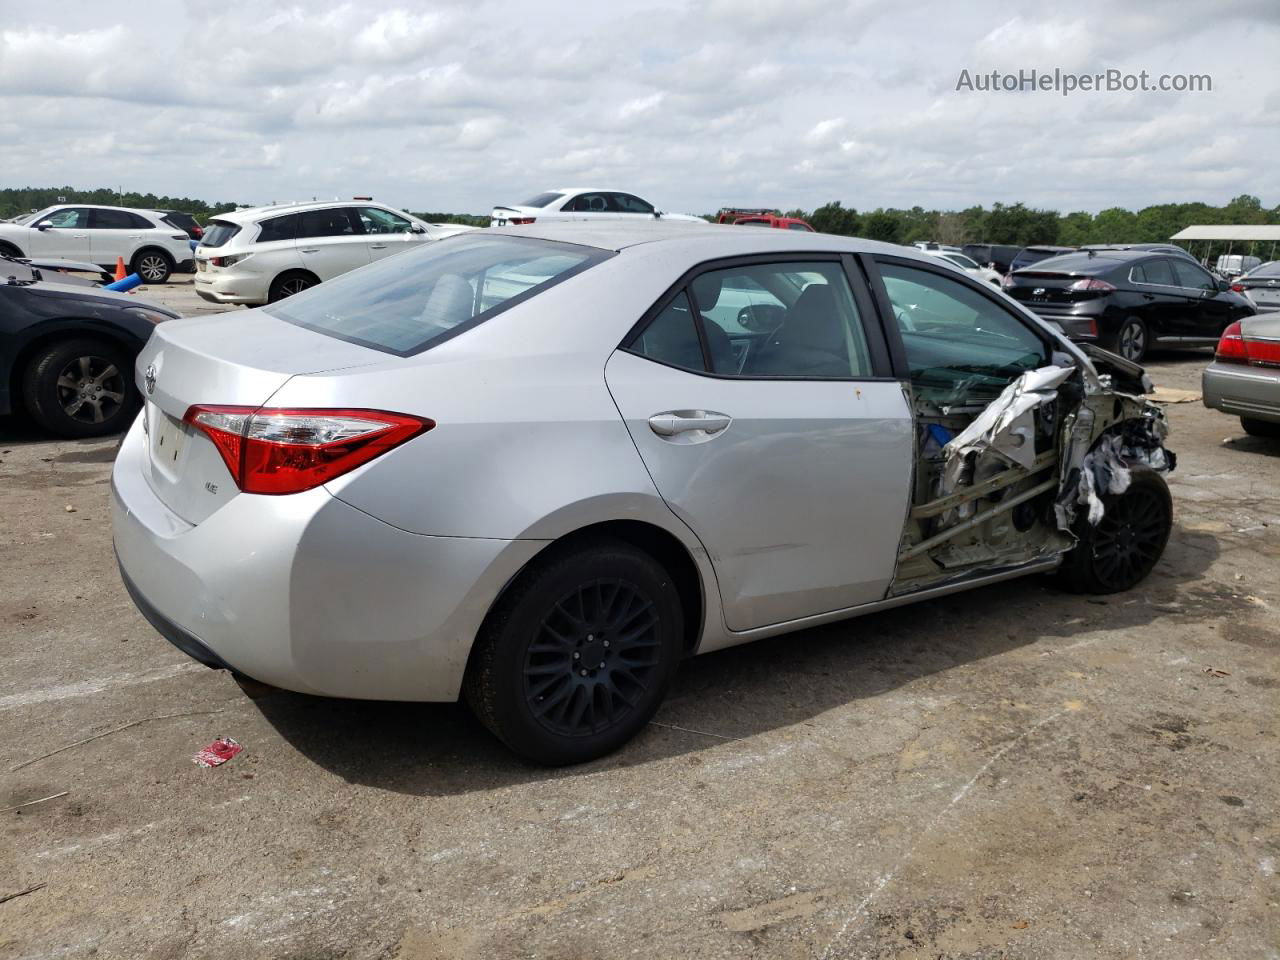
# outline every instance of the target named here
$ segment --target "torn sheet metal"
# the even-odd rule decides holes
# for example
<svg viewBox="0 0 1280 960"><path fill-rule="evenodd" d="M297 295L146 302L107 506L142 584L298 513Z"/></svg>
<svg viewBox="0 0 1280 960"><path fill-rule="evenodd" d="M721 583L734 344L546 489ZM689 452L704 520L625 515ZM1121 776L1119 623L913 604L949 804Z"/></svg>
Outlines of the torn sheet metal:
<svg viewBox="0 0 1280 960"><path fill-rule="evenodd" d="M1002 469L1015 465L1029 470L1035 459L1035 409L1058 398L1058 389L1076 370L1071 367L1048 366L1027 372L1016 379L959 434L949 441L943 449L946 461L941 480L940 494L947 497L963 484L978 483Z"/></svg>
<svg viewBox="0 0 1280 960"><path fill-rule="evenodd" d="M1054 506L1060 529L1068 530L1074 518L1076 506L1087 506L1087 521L1092 526L1096 526L1104 516L1105 508L1101 498L1105 495L1115 496L1125 493L1131 482L1131 468L1138 463L1164 474L1176 466L1176 456L1162 445L1169 429L1161 411L1148 405L1144 416L1125 420L1118 429L1103 435L1080 462L1073 488L1069 483Z"/></svg>

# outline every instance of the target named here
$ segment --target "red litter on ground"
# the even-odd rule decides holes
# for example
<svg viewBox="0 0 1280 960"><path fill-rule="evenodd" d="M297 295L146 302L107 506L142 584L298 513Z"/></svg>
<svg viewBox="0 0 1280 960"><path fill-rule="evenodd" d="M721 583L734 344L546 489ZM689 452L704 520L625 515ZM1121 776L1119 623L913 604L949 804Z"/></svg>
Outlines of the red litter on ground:
<svg viewBox="0 0 1280 960"><path fill-rule="evenodd" d="M237 741L229 737L222 737L217 739L193 756L193 762L203 767L216 767L234 758L243 748Z"/></svg>

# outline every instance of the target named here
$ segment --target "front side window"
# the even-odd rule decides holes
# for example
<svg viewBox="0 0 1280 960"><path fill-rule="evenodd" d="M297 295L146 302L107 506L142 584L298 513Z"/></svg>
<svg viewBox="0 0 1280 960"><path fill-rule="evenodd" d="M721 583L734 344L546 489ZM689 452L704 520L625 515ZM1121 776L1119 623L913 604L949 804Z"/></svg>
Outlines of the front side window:
<svg viewBox="0 0 1280 960"><path fill-rule="evenodd" d="M45 217L38 223L44 223L56 228L77 229L85 229L89 226L91 210L84 208L64 208Z"/></svg>
<svg viewBox="0 0 1280 960"><path fill-rule="evenodd" d="M656 210L652 205L635 196L623 193L614 193L609 196L613 203L613 208L620 212L644 214L653 214Z"/></svg>
<svg viewBox="0 0 1280 960"><path fill-rule="evenodd" d="M362 233L363 229L351 208L329 208L325 209L302 211L298 215L297 239L354 236Z"/></svg>
<svg viewBox="0 0 1280 960"><path fill-rule="evenodd" d="M880 270L904 345L912 384L938 404L993 398L1012 380L1028 370L1047 364L1049 354L1043 340L1014 316L961 281L918 268L892 263L881 263Z"/></svg>
<svg viewBox="0 0 1280 960"><path fill-rule="evenodd" d="M1209 274L1190 262L1179 260L1171 262L1181 287L1202 290L1217 290L1217 284Z"/></svg>
<svg viewBox="0 0 1280 960"><path fill-rule="evenodd" d="M295 238L299 219L297 214L291 214L269 219L261 223L257 242L262 243L281 241L293 241ZM206 233L205 245L212 246L219 245L210 242Z"/></svg>
<svg viewBox="0 0 1280 960"><path fill-rule="evenodd" d="M406 218L377 207L363 207L356 210L366 234L403 234L411 232L412 224Z"/></svg>
<svg viewBox="0 0 1280 960"><path fill-rule="evenodd" d="M873 375L862 323L843 268L836 262L794 262L746 265L700 273L626 348L673 365L721 375L754 378L856 379ZM690 325L683 318L691 309L693 330L701 333L701 342L689 338ZM693 351L691 344L705 345L706 362Z"/></svg>
<svg viewBox="0 0 1280 960"><path fill-rule="evenodd" d="M952 254L945 255L945 259L949 260L962 268L975 270L979 269L978 264L961 254Z"/></svg>
<svg viewBox="0 0 1280 960"><path fill-rule="evenodd" d="M612 255L607 251L581 245L499 235L487 236L488 231L475 231L478 236L464 235L428 244L340 276L262 309L281 319L333 337L402 356L418 353L446 340L533 296Z"/></svg>

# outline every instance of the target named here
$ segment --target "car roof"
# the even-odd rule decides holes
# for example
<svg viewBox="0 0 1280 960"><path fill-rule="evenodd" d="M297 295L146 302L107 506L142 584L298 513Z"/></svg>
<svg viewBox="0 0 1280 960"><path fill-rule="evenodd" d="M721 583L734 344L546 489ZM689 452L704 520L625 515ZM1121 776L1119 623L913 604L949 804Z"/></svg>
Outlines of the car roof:
<svg viewBox="0 0 1280 960"><path fill-rule="evenodd" d="M256 222L262 218L311 209L318 209L353 206L353 205L374 206L390 210L395 209L382 202L366 200L340 199L330 200L303 201L265 205L257 207L239 209L214 215L211 219L222 220L242 225Z"/></svg>
<svg viewBox="0 0 1280 960"><path fill-rule="evenodd" d="M71 202L50 204L50 207L62 208L67 207L82 209L116 210L137 213L149 213L154 214L160 212L151 208L133 208L118 206Z"/></svg>
<svg viewBox="0 0 1280 960"><path fill-rule="evenodd" d="M1029 272L1033 273L1049 270L1059 270L1066 272L1096 273L1114 269L1128 263L1141 260L1162 258L1167 255L1157 252L1138 250L1096 250L1091 251L1074 250L1039 261L1017 271L1016 273Z"/></svg>
<svg viewBox="0 0 1280 960"><path fill-rule="evenodd" d="M913 248L864 239L805 231L767 230L739 230L734 225L658 218L633 220L565 221L548 220L522 226L490 227L474 234L526 237L593 247L604 250L619 251L641 245L688 243L699 245L699 254L705 259L773 252L873 252L931 263L936 259Z"/></svg>

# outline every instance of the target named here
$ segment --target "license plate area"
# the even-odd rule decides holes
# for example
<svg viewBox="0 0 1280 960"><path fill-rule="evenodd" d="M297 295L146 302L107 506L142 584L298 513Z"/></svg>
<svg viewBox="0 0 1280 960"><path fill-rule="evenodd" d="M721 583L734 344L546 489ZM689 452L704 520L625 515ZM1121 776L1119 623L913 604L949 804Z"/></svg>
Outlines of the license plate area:
<svg viewBox="0 0 1280 960"><path fill-rule="evenodd" d="M181 470L183 453L187 443L188 429L183 422L162 410L154 404L149 403L147 412L149 428L150 448L150 457L153 468L159 470L170 479L176 478Z"/></svg>

